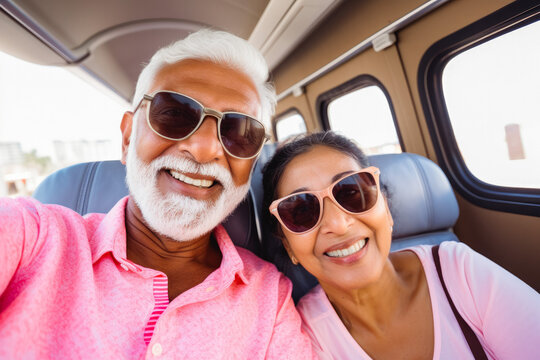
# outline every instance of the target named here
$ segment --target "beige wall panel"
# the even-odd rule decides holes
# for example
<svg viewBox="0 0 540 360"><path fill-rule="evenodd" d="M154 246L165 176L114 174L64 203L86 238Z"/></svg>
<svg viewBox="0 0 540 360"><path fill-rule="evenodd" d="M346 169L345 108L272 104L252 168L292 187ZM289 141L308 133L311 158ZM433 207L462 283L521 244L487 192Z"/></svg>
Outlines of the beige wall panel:
<svg viewBox="0 0 540 360"><path fill-rule="evenodd" d="M317 120L313 115L310 107L305 92L299 96L295 96L291 95L283 99L277 104L276 109L276 117L292 109L296 109L303 117L306 123L306 127L308 132L312 132L318 130Z"/></svg>
<svg viewBox="0 0 540 360"><path fill-rule="evenodd" d="M454 230L460 239L505 268L526 282L540 292L540 266L538 262L538 256L540 252L540 218L529 216L499 212L478 207L468 202L457 194L460 211L459 220Z"/></svg>
<svg viewBox="0 0 540 360"><path fill-rule="evenodd" d="M425 155L425 149L412 103L405 78L402 71L396 48L393 46L377 53L372 48L364 52L308 85L305 90L313 115L318 118L317 99L319 95L344 83L359 75L368 74L378 79L384 86L388 92L394 108L398 125L407 151Z"/></svg>
<svg viewBox="0 0 540 360"><path fill-rule="evenodd" d="M424 3L426 1L416 0L387 0L383 1L377 0L345 0L324 22L321 26L314 31L288 58L273 71L278 94L319 69L378 31Z"/></svg>

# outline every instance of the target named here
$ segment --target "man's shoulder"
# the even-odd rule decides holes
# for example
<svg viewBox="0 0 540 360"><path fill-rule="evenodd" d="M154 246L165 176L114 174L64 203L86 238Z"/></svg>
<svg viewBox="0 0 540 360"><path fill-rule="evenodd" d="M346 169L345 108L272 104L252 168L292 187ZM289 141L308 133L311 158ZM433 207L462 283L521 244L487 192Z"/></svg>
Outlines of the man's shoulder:
<svg viewBox="0 0 540 360"><path fill-rule="evenodd" d="M2 218L11 217L23 217L28 220L32 219L37 223L44 221L51 217L64 217L77 219L82 219L82 217L74 211L68 208L59 205L49 204L44 204L35 199L28 197L20 197L16 198L0 198L0 209Z"/></svg>
<svg viewBox="0 0 540 360"><path fill-rule="evenodd" d="M328 301L325 293L320 284L318 284L313 288L300 299L297 305L297 309L304 318L312 319L319 318L321 314L326 314L329 310Z"/></svg>
<svg viewBox="0 0 540 360"><path fill-rule="evenodd" d="M85 217L70 209L59 205L43 204L34 198L0 198L0 241L5 241L13 246L13 248L19 250L20 264L29 265L37 256L52 257L62 257L62 254L68 254L83 253L92 247L89 241L106 214L97 214Z"/></svg>
<svg viewBox="0 0 540 360"><path fill-rule="evenodd" d="M107 214L94 213L83 216L71 209L57 204L44 204L37 200L29 197L20 197L18 198L0 198L0 216L4 225L4 231L22 234L28 241L35 237L35 240L44 241L52 237L57 239L63 236L70 236L74 242L74 238L91 237L92 233L100 226Z"/></svg>

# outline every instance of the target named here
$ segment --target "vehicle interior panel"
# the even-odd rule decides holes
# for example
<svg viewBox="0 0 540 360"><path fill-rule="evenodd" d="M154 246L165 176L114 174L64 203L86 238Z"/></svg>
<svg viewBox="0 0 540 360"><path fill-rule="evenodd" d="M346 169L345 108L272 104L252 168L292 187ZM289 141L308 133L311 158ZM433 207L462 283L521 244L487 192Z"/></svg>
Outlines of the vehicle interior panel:
<svg viewBox="0 0 540 360"><path fill-rule="evenodd" d="M346 1L338 8L314 31L274 70L276 87L278 94L321 68L369 37L410 11L423 4L423 1L413 0L386 2L382 2L374 0L365 0L361 1Z"/></svg>

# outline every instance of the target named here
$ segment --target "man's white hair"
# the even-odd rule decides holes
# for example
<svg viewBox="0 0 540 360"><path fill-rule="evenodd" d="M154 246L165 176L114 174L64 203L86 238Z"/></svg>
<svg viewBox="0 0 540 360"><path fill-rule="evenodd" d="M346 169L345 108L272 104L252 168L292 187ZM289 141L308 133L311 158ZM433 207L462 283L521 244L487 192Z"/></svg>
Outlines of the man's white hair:
<svg viewBox="0 0 540 360"><path fill-rule="evenodd" d="M269 74L268 67L262 54L253 46L245 40L226 32L207 29L202 29L157 51L140 74L138 80L133 100L133 108L137 106L150 87L160 69L164 67L187 59L200 60L205 60L228 66L247 75L255 85L261 105L261 121L268 126L274 111L276 102L276 95L273 86L267 81Z"/></svg>

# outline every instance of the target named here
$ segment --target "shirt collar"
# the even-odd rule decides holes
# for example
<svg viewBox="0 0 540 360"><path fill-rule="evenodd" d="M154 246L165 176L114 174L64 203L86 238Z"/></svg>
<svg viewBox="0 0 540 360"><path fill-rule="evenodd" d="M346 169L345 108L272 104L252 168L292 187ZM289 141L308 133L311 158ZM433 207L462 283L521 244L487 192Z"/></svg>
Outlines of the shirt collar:
<svg viewBox="0 0 540 360"><path fill-rule="evenodd" d="M213 231L222 254L222 262L219 269L223 272L224 277L237 275L245 284L249 283L244 273L244 264L235 246L229 236L225 228L220 224Z"/></svg>
<svg viewBox="0 0 540 360"><path fill-rule="evenodd" d="M92 254L92 262L94 263L100 259L106 253L111 252L115 260L123 263L127 256L126 249L126 239L125 212L129 196L126 196L117 202L117 204L106 214L96 230L91 240ZM244 264L236 248L224 227L220 224L213 231L222 255L222 262L219 269L224 277L231 277L237 275L243 283L247 284L248 280L244 273ZM90 214L87 216L103 216L103 214Z"/></svg>
<svg viewBox="0 0 540 360"><path fill-rule="evenodd" d="M94 263L100 259L106 252L112 252L114 258L118 261L121 259L125 259L127 255L126 250L126 238L125 215L125 211L129 196L126 196L117 202L115 206L106 214L91 238L92 255L92 262ZM90 214L86 216L99 216L96 214Z"/></svg>

